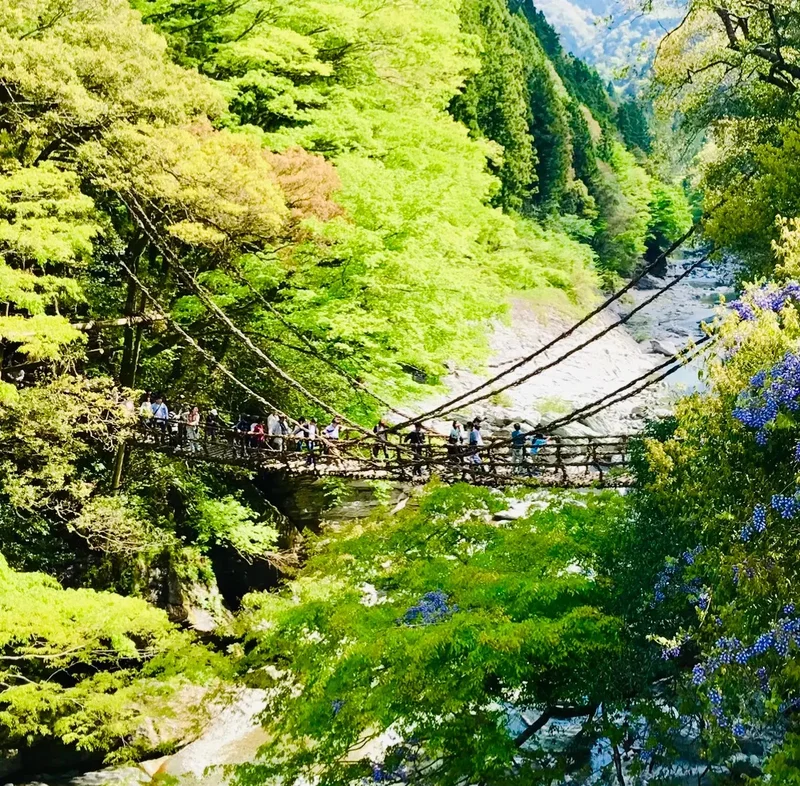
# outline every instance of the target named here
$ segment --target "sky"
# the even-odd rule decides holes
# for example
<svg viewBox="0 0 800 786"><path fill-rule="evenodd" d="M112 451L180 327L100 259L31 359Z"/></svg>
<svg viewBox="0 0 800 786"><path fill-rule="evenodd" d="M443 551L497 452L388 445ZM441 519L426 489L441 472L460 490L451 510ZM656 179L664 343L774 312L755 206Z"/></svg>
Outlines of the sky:
<svg viewBox="0 0 800 786"><path fill-rule="evenodd" d="M535 6L540 9L560 34L566 49L596 65L602 74L609 79L616 78L627 68L640 70L647 66L657 41L680 19L680 0L657 0L653 11L644 16L633 0L533 0Z"/></svg>

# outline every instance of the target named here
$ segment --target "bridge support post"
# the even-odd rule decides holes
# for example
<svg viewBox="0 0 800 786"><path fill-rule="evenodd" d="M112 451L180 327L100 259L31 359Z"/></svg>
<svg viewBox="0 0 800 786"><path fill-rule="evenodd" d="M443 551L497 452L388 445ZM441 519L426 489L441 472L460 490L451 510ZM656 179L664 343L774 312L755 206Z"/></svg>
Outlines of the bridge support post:
<svg viewBox="0 0 800 786"><path fill-rule="evenodd" d="M566 483L568 476L567 469L563 458L562 443L557 441L556 448L556 468L561 471L564 483Z"/></svg>

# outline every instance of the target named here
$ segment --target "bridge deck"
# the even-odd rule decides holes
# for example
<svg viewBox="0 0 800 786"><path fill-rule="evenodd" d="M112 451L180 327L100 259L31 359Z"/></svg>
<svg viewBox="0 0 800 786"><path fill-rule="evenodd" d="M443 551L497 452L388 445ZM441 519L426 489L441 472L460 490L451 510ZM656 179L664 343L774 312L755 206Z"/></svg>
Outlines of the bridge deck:
<svg viewBox="0 0 800 786"><path fill-rule="evenodd" d="M452 446L435 439L417 449L403 443L352 440L323 444L319 440L311 445L288 438L253 437L230 431L199 432L196 439L189 439L177 429L142 428L136 432L133 441L137 448L155 451L189 461L206 462L239 467L255 471L285 472L292 475L323 476L400 481L423 480L435 475L446 483L465 482L477 485L508 485L527 484L560 487L588 486L615 487L630 485L631 479L627 471L631 436L627 435L591 437L555 437L532 453L528 446L523 453L512 450L510 439L489 441L478 450L464 445Z"/></svg>

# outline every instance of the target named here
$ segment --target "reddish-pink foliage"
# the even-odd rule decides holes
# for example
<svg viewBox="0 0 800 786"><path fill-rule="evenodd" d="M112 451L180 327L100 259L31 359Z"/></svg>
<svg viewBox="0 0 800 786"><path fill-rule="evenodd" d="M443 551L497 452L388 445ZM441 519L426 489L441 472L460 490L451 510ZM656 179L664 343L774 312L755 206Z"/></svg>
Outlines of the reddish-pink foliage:
<svg viewBox="0 0 800 786"><path fill-rule="evenodd" d="M334 165L322 157L308 152L299 147L289 149L279 154L271 153L268 157L278 182L283 190L287 204L291 210L293 218L298 221L311 217L326 221L343 214L343 209L332 199L332 195L341 188L341 183Z"/></svg>

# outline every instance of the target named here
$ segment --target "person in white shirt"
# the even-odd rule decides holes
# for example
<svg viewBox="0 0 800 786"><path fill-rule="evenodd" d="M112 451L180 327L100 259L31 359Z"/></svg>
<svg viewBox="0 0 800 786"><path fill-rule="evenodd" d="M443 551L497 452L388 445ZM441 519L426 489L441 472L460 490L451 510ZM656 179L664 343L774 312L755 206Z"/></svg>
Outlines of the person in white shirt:
<svg viewBox="0 0 800 786"><path fill-rule="evenodd" d="M279 417L278 413L273 411L268 416L266 422L266 426L265 430L267 434L271 436L275 433L274 431L274 427L279 421Z"/></svg>
<svg viewBox="0 0 800 786"><path fill-rule="evenodd" d="M339 452L334 443L338 442L340 435L340 421L339 417L334 417L329 425L324 429L323 434L326 444L327 451L334 456L338 456Z"/></svg>
<svg viewBox="0 0 800 786"><path fill-rule="evenodd" d="M284 429L279 417L271 415L268 418L268 431L270 438L270 443L273 450L282 451L284 442ZM274 418L270 425L270 419L274 417Z"/></svg>
<svg viewBox="0 0 800 786"><path fill-rule="evenodd" d="M169 411L161 396L157 396L152 405L152 412L155 425L163 434L166 434L167 427L167 423L169 416Z"/></svg>

